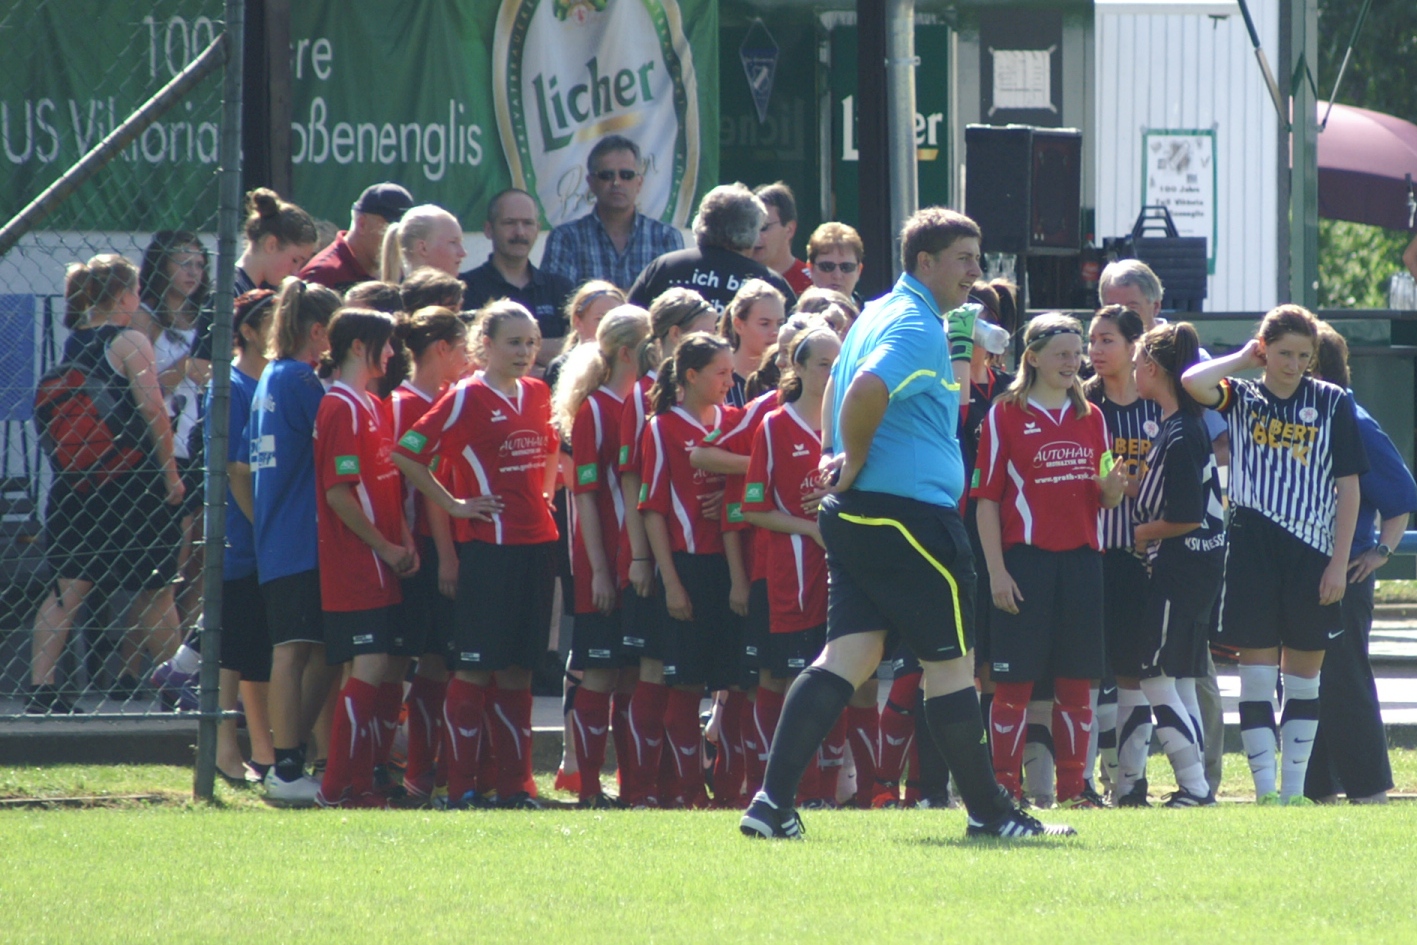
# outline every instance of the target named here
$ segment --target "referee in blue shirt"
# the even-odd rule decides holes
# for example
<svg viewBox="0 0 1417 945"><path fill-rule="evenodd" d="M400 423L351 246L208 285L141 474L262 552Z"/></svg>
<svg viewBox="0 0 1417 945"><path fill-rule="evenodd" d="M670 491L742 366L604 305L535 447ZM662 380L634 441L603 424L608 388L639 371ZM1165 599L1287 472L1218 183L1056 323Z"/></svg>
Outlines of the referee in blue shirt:
<svg viewBox="0 0 1417 945"><path fill-rule="evenodd" d="M961 390L967 390L976 307L964 308L971 287L980 277L980 230L968 216L933 206L915 213L901 229L902 275L889 294L868 305L845 340L826 393L823 430L825 486L818 519L830 568L827 646L819 659L796 679L788 693L770 752L764 785L744 815L739 828L749 837L800 838L802 824L792 805L802 772L858 686L872 675L887 650L902 640L917 654L924 672L925 720L954 777L969 813L968 835L1014 838L1073 833L1069 827L1046 826L1016 809L994 779L973 677L972 635L976 581L971 548L957 507L966 485L957 436Z"/></svg>

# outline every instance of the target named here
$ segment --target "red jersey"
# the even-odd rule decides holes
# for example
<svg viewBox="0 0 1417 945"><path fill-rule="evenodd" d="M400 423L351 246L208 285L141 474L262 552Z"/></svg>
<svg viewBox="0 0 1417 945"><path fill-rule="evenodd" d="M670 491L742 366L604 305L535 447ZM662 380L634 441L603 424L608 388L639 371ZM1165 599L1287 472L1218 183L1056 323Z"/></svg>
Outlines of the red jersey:
<svg viewBox="0 0 1417 945"><path fill-rule="evenodd" d="M490 522L471 519L471 539L487 543L515 545L557 541L558 531L544 493L547 462L554 462L558 439L550 420L550 392L541 380L520 378L516 393L510 397L488 386L481 371L455 384L396 442L396 452L428 465L438 455L458 456L468 472L465 495L499 495L504 507Z"/></svg>
<svg viewBox="0 0 1417 945"><path fill-rule="evenodd" d="M817 488L817 473L821 451L820 431L812 428L790 404L771 411L763 421L754 437L742 509L748 512L777 510L799 519L815 520L816 516L803 508L806 495ZM757 528L757 532L766 538L766 553L761 555L766 571L771 633L798 632L825 624L827 617L827 577L825 551L809 537Z"/></svg>
<svg viewBox="0 0 1417 945"><path fill-rule="evenodd" d="M750 581L764 580L768 577L765 559L768 549L766 536L762 530L751 527L742 516L745 476L731 475L726 478L724 502L724 530L729 531L743 531L747 533L743 541L744 564ZM757 397L740 410L732 410L733 416L725 418L725 428L715 429L706 443L722 448L736 455L747 457L751 452L755 436L765 416L778 406L778 394L774 389Z"/></svg>
<svg viewBox="0 0 1417 945"><path fill-rule="evenodd" d="M800 297L805 291L813 286L810 267L807 262L793 258L792 263L782 274L782 278L787 282L795 294Z"/></svg>
<svg viewBox="0 0 1417 945"><path fill-rule="evenodd" d="M998 401L991 408L981 431L972 497L999 502L1003 549L1022 543L1053 551L1064 551L1086 546L1100 551L1100 488L1096 481L1108 443L1104 419L1097 407L1089 403L1087 416L1078 419L1071 402L1059 410L1046 410L1031 402L1026 412L1010 402Z"/></svg>
<svg viewBox="0 0 1417 945"><path fill-rule="evenodd" d="M657 375L652 370L639 380L636 387L624 401L619 425L620 447L618 457L618 471L638 473L641 467L641 447L645 426L650 415L648 393Z"/></svg>
<svg viewBox="0 0 1417 945"><path fill-rule="evenodd" d="M323 611L339 612L373 610L402 602L400 581L394 571L332 511L325 493L336 484L350 484L357 503L382 536L398 545L403 539L402 479L390 458L393 445L392 429L386 406L369 393L358 391L343 382L336 382L320 403L315 422L314 447L319 569Z"/></svg>
<svg viewBox="0 0 1417 945"><path fill-rule="evenodd" d="M638 506L641 511L659 512L667 522L672 550L698 554L723 554L721 522L703 516L702 503L707 496L724 488L725 476L692 468L690 457L693 448L701 444L711 431L682 407L676 406L667 412L652 417L646 426L642 446L642 483ZM715 406L712 427L717 428L721 423L725 408Z"/></svg>
<svg viewBox="0 0 1417 945"><path fill-rule="evenodd" d="M573 495L594 495L600 524L602 545L610 571L616 581L628 581L629 548L624 523L624 502L618 466L618 456L620 444L619 427L624 401L603 385L591 393L581 405L576 415L571 438L574 470ZM575 577L575 614L594 613L591 582L591 562L581 530L581 516L576 515L576 537L572 547L572 572ZM638 396L638 391L633 389L625 400Z"/></svg>

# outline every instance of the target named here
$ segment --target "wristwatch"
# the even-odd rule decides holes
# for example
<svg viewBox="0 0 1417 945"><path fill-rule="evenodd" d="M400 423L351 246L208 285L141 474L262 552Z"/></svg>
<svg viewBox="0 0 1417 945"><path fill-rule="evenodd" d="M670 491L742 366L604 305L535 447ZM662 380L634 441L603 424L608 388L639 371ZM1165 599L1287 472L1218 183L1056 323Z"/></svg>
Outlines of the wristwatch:
<svg viewBox="0 0 1417 945"><path fill-rule="evenodd" d="M1385 559L1390 558L1392 554L1392 549L1387 544L1379 543L1375 549L1378 554Z"/></svg>

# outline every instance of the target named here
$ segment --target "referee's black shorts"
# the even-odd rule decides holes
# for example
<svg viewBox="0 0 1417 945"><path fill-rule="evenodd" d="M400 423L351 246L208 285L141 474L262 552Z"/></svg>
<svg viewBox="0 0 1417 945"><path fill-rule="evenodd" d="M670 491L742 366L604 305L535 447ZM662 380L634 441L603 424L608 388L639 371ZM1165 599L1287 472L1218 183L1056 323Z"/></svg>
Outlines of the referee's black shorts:
<svg viewBox="0 0 1417 945"><path fill-rule="evenodd" d="M962 658L972 649L975 600L975 570L969 541L958 510L889 494L852 490L823 500L818 522L827 550L829 584L827 641L861 632L887 630L887 654L902 640L920 660L930 662Z"/></svg>

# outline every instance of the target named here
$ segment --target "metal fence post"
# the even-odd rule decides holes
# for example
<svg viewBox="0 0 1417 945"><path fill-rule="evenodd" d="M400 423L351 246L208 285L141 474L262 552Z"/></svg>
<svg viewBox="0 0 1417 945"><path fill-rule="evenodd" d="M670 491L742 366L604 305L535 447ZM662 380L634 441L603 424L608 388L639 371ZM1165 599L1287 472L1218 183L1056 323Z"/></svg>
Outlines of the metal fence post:
<svg viewBox="0 0 1417 945"><path fill-rule="evenodd" d="M203 621L199 735L194 777L194 796L207 800L212 799L215 777L217 732L222 719L219 704L219 659L222 624L224 543L227 490L226 458L228 444L234 277L241 201L241 122L243 67L244 0L226 0L226 53L220 145L217 276L212 334L211 431L206 475L205 510L206 557L203 578Z"/></svg>

